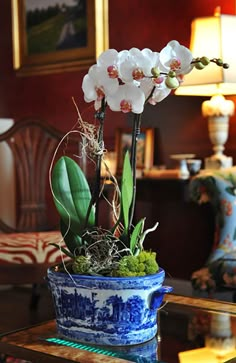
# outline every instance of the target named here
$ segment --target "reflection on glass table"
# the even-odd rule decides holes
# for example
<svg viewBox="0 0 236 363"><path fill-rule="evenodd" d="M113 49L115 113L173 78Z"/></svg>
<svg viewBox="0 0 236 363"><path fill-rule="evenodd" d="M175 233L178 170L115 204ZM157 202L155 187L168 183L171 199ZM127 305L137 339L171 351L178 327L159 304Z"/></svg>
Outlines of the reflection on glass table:
<svg viewBox="0 0 236 363"><path fill-rule="evenodd" d="M123 362L150 363L222 363L236 356L235 344L236 326L236 305L212 300L168 294L158 314L159 331L156 338L144 344L127 347L101 347L83 344L63 339L57 335L55 320L0 336L0 352L35 363L41 362L54 363L62 362L99 363L119 363ZM202 358L199 357L199 353L203 353ZM197 355L197 360L193 357Z"/></svg>
<svg viewBox="0 0 236 363"><path fill-rule="evenodd" d="M222 363L236 357L236 346L235 342L236 330L236 305L209 299L202 299L169 294L171 295L165 298L170 302L160 310L160 334L161 338L160 349L160 357L165 361L169 363Z"/></svg>

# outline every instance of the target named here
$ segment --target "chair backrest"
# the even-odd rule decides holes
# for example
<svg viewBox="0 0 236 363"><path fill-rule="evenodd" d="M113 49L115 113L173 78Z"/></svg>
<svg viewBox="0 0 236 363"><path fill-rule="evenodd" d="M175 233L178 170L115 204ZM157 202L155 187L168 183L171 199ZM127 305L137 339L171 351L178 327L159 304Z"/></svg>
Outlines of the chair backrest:
<svg viewBox="0 0 236 363"><path fill-rule="evenodd" d="M12 232L39 231L49 230L47 221L45 189L48 178L48 171L53 154L59 141L63 137L63 133L57 130L45 122L41 120L31 118L16 122L10 129L0 135L0 142L6 142L12 152L15 166L16 182L16 226L14 229L6 224L3 220L0 219L0 230L8 233Z"/></svg>

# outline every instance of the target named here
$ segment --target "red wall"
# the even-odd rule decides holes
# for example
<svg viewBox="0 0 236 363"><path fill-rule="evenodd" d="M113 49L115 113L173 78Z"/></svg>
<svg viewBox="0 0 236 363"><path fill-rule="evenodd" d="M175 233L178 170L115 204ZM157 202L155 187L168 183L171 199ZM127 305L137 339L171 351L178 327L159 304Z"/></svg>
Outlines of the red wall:
<svg viewBox="0 0 236 363"><path fill-rule="evenodd" d="M16 77L12 64L11 4L11 0L1 0L0 21L1 26L0 39L0 117L11 117L17 120L27 116L38 116L43 119L63 130L68 130L75 124L77 117L71 98L75 97L80 109L91 116L93 108L83 102L83 96L81 90L81 83L85 72L66 72L57 74L22 77ZM189 45L191 21L194 17L212 15L215 7L220 5L222 13L234 14L234 0L207 0L176 1L170 0L161 1L155 0L137 0L121 1L109 0L109 31L110 47L119 50L135 46L140 48L147 47L159 51L170 39L176 39L185 45ZM177 144L183 141L181 137L176 135L182 134L187 145L191 143L191 138L196 136L196 127L203 133L206 121L202 119L199 108L193 105L196 101L199 105L199 99L191 98L184 101L176 97L168 97L172 99L163 102L161 121L156 108L152 110L153 117L160 120L157 126L164 129L161 133L165 139L165 144L172 144L171 127L175 129L175 147L163 151L167 156L169 151L181 152ZM106 136L109 146L113 144L114 128L125 125L124 118L119 113L110 115L111 120L109 129L106 129ZM177 110L182 114L180 123L177 128L175 118L169 108L169 103L175 108L178 104L187 102L189 111L186 115L186 110ZM198 134L197 152L202 154L211 151L206 130L204 139L200 139ZM206 150L200 149L199 143L206 143ZM191 111L191 104L196 111L196 116ZM168 130L165 129L163 117L168 126ZM187 139L185 133L189 133Z"/></svg>

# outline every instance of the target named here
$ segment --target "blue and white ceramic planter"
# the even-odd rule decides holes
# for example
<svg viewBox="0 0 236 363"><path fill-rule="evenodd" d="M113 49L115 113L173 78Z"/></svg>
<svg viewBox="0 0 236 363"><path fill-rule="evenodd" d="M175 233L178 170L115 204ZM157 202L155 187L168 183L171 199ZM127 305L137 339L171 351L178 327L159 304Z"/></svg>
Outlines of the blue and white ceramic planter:
<svg viewBox="0 0 236 363"><path fill-rule="evenodd" d="M51 290L56 311L56 318L58 333L64 337L86 343L102 345L128 345L139 344L152 339L157 334L157 309L161 305L164 294L172 291L172 287L162 286L165 275L164 269L160 269L157 274L140 277L103 277L80 275L71 275L59 272L49 269L47 274L49 286Z"/></svg>

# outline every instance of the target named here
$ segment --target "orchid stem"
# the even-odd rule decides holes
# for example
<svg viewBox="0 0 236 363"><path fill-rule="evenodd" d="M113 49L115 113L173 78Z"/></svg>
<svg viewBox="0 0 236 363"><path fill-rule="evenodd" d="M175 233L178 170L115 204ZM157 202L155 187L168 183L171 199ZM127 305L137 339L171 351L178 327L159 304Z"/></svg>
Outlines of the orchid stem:
<svg viewBox="0 0 236 363"><path fill-rule="evenodd" d="M141 114L134 114L133 126L132 131L132 138L131 153L130 157L131 167L133 175L133 194L132 201L130 209L129 222L129 233L130 233L133 221L134 213L135 209L136 191L136 158L137 144L140 133L141 118Z"/></svg>

